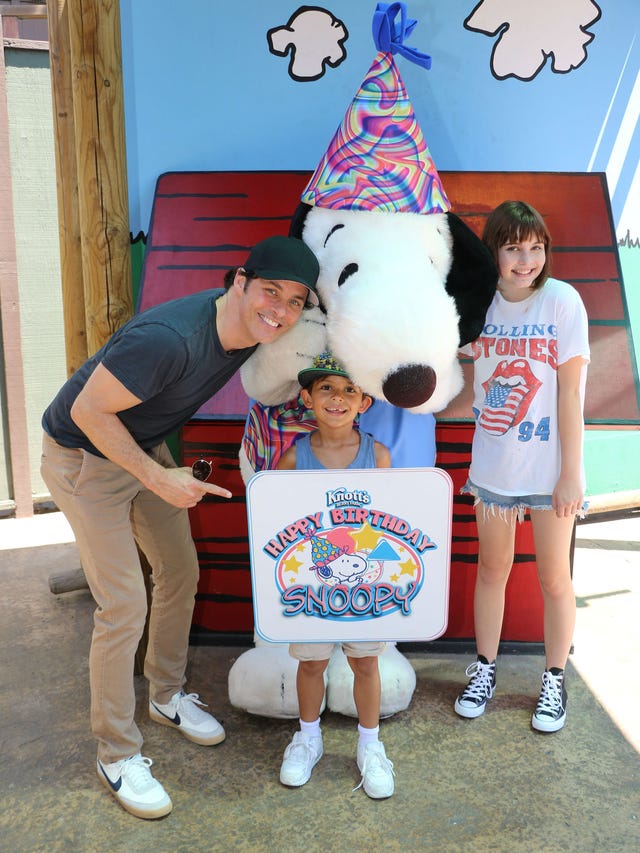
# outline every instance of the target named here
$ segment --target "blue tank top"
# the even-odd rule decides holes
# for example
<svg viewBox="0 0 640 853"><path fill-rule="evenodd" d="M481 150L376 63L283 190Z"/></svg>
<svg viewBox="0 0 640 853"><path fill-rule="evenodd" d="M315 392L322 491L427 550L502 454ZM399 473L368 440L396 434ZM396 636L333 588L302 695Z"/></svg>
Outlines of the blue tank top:
<svg viewBox="0 0 640 853"><path fill-rule="evenodd" d="M295 443L296 451L296 470L325 470L325 466L321 464L315 455L310 444L311 433L301 436ZM371 434L360 431L360 446L357 455L347 468L359 469L364 468L376 468L374 445L374 439Z"/></svg>

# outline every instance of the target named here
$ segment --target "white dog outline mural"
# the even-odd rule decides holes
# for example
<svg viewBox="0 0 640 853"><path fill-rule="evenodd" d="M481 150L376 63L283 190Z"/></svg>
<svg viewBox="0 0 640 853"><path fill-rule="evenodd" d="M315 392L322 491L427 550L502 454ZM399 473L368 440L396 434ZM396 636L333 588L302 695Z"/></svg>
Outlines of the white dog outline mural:
<svg viewBox="0 0 640 853"><path fill-rule="evenodd" d="M270 52L277 56L284 56L290 53L288 73L293 80L300 82L317 80L324 76L327 65L334 68L341 64L346 58L344 44L349 34L343 22L336 18L328 11L319 7L301 6L293 13L286 24L268 30L267 37Z"/></svg>
<svg viewBox="0 0 640 853"><path fill-rule="evenodd" d="M587 27L599 20L602 14L601 9L593 0L489 0L480 0L463 24L466 29L494 36L499 33L499 37L494 46L490 63L492 74L500 80L510 77L515 77L522 80L532 80L545 65L548 57L552 58L551 68L554 73L568 73L583 64L587 58L586 45L593 41L594 35L586 31Z"/></svg>

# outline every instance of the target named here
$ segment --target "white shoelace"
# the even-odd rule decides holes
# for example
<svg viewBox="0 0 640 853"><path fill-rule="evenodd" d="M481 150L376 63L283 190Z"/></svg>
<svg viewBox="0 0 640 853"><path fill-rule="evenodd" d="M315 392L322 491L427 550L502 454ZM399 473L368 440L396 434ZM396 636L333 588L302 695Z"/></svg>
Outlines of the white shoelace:
<svg viewBox="0 0 640 853"><path fill-rule="evenodd" d="M561 707L562 701L562 693L563 675L555 675L548 671L544 671L542 678L542 688L541 693L535 713L549 713L555 715Z"/></svg>
<svg viewBox="0 0 640 853"><path fill-rule="evenodd" d="M297 762L307 763L316 758L316 752L312 746L311 739L306 737L299 732L296 732L291 742L286 749L285 760L293 759Z"/></svg>
<svg viewBox="0 0 640 853"><path fill-rule="evenodd" d="M186 717L193 723L198 723L209 717L208 713L200 710L200 707L204 708L208 706L199 699L199 694L195 693L181 695L178 700L177 707L178 713Z"/></svg>
<svg viewBox="0 0 640 853"><path fill-rule="evenodd" d="M150 771L153 761L149 758L138 754L130 758L123 762L121 770L121 775L126 778L127 783L132 789L138 793L142 793L156 783Z"/></svg>
<svg viewBox="0 0 640 853"><path fill-rule="evenodd" d="M485 664L480 661L475 661L467 668L465 674L472 679L462 693L461 699L476 698L483 699L490 695L493 684L493 675L495 668L495 664Z"/></svg>
<svg viewBox="0 0 640 853"><path fill-rule="evenodd" d="M361 788L364 782L367 771L379 772L385 776L389 771L394 778L396 776L392 763L381 750L366 750L363 765L361 771L361 779L359 784L353 789L353 793Z"/></svg>

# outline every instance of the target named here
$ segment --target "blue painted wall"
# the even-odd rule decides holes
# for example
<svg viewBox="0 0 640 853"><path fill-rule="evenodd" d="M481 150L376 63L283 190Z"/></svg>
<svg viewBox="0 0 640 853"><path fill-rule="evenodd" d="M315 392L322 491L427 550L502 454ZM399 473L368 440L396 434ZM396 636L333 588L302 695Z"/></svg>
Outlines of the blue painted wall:
<svg viewBox="0 0 640 853"><path fill-rule="evenodd" d="M470 0L408 0L408 14L419 22L407 43L432 55L432 69L424 70L399 57L398 66L438 169L448 170L496 170L607 171L614 218L620 239L640 236L640 3L636 0L564 0L560 3L547 0L485 0L477 4ZM320 5L347 27L346 59L314 80L294 80L289 74L289 57L270 53L267 32L287 23L300 6L285 0L237 0L231 5L212 0L182 7L171 0L121 0L131 231L147 230L156 176L167 170L314 169L376 53L370 29L376 3L365 0L336 0ZM493 36L464 26L475 8L495 25L520 5L526 9L526 24L516 21ZM526 80L512 74L523 74L524 54L537 53L539 69ZM584 60L573 71L554 71L554 66L566 66L568 54ZM498 57L510 40L514 59L498 66ZM598 19L583 27L588 35L583 37L578 24L591 16ZM536 42L554 47L548 58L542 54ZM510 71L512 75L500 80L496 74ZM499 54L491 56L499 40Z"/></svg>

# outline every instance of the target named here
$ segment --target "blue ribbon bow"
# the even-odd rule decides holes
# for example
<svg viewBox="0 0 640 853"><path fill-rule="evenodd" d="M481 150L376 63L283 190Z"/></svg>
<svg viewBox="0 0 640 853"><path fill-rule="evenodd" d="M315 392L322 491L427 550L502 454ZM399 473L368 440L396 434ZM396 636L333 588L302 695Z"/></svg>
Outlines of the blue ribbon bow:
<svg viewBox="0 0 640 853"><path fill-rule="evenodd" d="M404 45L403 40L410 36L418 20L407 18L406 12L406 4L402 2L395 2L391 3L378 3L374 14L372 28L375 45L379 51L397 53L414 63L429 70L431 66L431 57L415 49ZM394 20L400 12L400 23Z"/></svg>

